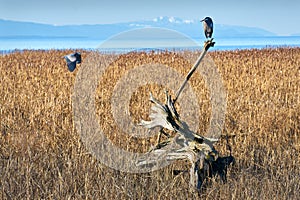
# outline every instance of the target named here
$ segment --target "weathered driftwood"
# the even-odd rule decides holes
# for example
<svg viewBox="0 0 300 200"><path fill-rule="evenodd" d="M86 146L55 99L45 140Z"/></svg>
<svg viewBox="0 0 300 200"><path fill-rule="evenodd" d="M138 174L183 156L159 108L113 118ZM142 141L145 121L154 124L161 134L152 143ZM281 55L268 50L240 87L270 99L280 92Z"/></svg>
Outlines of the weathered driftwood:
<svg viewBox="0 0 300 200"><path fill-rule="evenodd" d="M144 160L140 160L137 164L139 166L143 166L150 165L156 163L158 157L163 157L168 161L183 159L187 159L191 161L190 176L190 183L193 187L200 188L204 179L209 172L210 167L209 166L211 161L216 161L218 158L218 152L214 149L213 143L218 141L217 139L209 138L199 135L190 130L186 123L180 120L180 118L174 106L173 101L171 101L171 97L166 91L166 104L163 104L157 100L150 93L150 101L155 104L151 107L152 111L150 115L151 121L146 121L142 120L140 124L141 125L147 128L152 129L156 127L162 127L177 133L175 137L171 138L164 142L158 143L155 147L150 150L152 157L147 156Z"/></svg>
<svg viewBox="0 0 300 200"><path fill-rule="evenodd" d="M214 46L215 42L213 42L213 38L211 39L206 41L204 44L203 50L201 54L198 58L194 65L189 72L186 77L185 80L177 92L176 95L175 99L173 101L174 105L181 93L188 81L191 77L192 75L196 70L204 57L209 49L209 48Z"/></svg>
<svg viewBox="0 0 300 200"><path fill-rule="evenodd" d="M228 165L233 161L233 157L231 156L224 158L220 158L213 145L219 139L210 138L202 136L191 131L186 123L180 119L180 117L174 105L187 82L198 66L209 48L215 44L210 40L206 41L202 52L195 64L188 74L184 82L177 92L174 101L166 90L166 103L164 104L160 102L150 94L150 101L154 104L151 108L152 112L150 114L151 121L147 121L141 120L140 125L150 129L157 127L161 128L156 146L150 150L152 156L146 156L137 163L138 167L147 166L157 163L157 157L166 159L166 161L170 161L182 159L187 159L191 162L190 175L190 182L191 186L199 189L207 176L211 176L215 174L219 174L222 180L226 181L226 170ZM175 137L171 138L163 131L167 129L176 133ZM168 139L164 142L160 142L161 133L167 135Z"/></svg>

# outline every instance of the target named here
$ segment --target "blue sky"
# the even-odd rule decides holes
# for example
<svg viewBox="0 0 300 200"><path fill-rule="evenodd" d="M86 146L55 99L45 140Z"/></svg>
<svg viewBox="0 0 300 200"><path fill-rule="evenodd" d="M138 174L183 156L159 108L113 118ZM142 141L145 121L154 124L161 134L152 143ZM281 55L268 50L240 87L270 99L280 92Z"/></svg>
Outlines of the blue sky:
<svg viewBox="0 0 300 200"><path fill-rule="evenodd" d="M0 0L0 19L4 19L35 22L60 25L71 24L102 24L133 21L140 20L150 20L160 16L172 16L184 19L200 19L206 16L210 16L214 19L215 23L233 25L239 25L262 28L280 35L300 34L300 0L254 0L250 1L232 0L213 0L209 1L197 0L125 0L121 1L115 0L53 0L49 1L45 0Z"/></svg>

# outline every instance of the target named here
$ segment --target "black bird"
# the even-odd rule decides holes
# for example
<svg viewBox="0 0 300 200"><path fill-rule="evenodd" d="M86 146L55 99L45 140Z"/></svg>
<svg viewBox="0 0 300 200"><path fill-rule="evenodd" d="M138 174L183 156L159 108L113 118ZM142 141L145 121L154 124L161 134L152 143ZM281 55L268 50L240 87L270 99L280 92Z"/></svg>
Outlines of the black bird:
<svg viewBox="0 0 300 200"><path fill-rule="evenodd" d="M213 30L213 22L211 18L210 17L206 17L202 20L200 21L203 22L203 26L205 35L207 39L210 38L212 38Z"/></svg>
<svg viewBox="0 0 300 200"><path fill-rule="evenodd" d="M81 62L81 54L77 52L75 52L75 53L64 56L64 57L66 60L69 71L72 72L75 70L76 66L76 64L80 64Z"/></svg>

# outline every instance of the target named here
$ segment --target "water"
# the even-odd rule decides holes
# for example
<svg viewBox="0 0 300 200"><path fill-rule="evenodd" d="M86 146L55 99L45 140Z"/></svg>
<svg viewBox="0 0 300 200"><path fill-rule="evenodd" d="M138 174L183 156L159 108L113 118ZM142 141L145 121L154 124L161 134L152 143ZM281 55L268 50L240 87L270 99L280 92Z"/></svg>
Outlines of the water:
<svg viewBox="0 0 300 200"><path fill-rule="evenodd" d="M78 38L74 37L72 38L64 37L66 38L29 37L25 38L19 37L11 37L1 38L0 36L0 52L8 52L16 50L22 50L27 49L36 50L40 49L44 50L51 49L97 49L99 46L104 49L115 50L122 50L147 49L157 48L164 49L198 49L203 45L204 39L195 39L191 42L187 43L186 40L174 39L158 39L152 40L138 39L118 40L110 41L108 45L106 40L95 38ZM273 47L289 46L290 47L300 47L300 36L275 36L273 37L256 37L234 38L215 38L216 46L211 50L224 50L247 49Z"/></svg>

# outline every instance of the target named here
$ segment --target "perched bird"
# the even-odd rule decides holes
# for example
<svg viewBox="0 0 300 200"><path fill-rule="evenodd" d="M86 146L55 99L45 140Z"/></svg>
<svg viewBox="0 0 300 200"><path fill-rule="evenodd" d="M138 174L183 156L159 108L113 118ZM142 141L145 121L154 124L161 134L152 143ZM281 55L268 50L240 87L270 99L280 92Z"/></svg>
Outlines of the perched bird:
<svg viewBox="0 0 300 200"><path fill-rule="evenodd" d="M81 54L77 52L75 52L75 53L64 56L64 57L66 60L69 71L72 72L75 70L76 66L76 64L80 64L81 62Z"/></svg>
<svg viewBox="0 0 300 200"><path fill-rule="evenodd" d="M205 35L207 39L210 38L212 38L213 30L213 22L211 18L210 17L206 17L202 20L200 21L203 22L203 26Z"/></svg>

